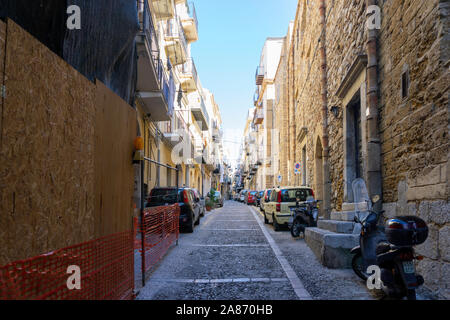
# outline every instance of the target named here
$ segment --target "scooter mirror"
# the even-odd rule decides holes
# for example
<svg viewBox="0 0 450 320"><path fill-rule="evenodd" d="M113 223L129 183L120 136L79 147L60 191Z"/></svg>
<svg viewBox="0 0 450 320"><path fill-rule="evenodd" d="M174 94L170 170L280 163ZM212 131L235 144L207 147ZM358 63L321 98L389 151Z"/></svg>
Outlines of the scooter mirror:
<svg viewBox="0 0 450 320"><path fill-rule="evenodd" d="M373 204L378 203L376 202L380 201L380 196L379 195L375 195L372 199Z"/></svg>

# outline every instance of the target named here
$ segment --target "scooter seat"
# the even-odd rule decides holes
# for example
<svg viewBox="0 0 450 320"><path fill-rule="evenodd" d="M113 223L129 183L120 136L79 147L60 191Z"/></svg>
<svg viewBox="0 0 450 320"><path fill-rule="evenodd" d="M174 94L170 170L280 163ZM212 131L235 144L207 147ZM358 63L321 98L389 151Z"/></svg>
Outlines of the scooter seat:
<svg viewBox="0 0 450 320"><path fill-rule="evenodd" d="M379 255L389 252L391 249L391 245L388 243L380 243L379 245L378 243L376 250L376 254Z"/></svg>

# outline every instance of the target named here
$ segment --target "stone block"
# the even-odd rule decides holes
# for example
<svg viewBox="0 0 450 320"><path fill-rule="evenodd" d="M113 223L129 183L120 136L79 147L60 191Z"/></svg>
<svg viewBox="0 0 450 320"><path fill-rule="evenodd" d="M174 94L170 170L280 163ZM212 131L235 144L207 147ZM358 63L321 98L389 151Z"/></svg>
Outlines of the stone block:
<svg viewBox="0 0 450 320"><path fill-rule="evenodd" d="M434 201L429 204L429 220L439 225L442 225L450 222L450 202L443 200L441 201Z"/></svg>
<svg viewBox="0 0 450 320"><path fill-rule="evenodd" d="M396 216L396 212L397 204L395 203L383 203L383 205L382 207L385 212L384 215L385 218L390 219L394 218Z"/></svg>
<svg viewBox="0 0 450 320"><path fill-rule="evenodd" d="M433 185L417 187L409 188L407 192L407 201L425 200L442 199L446 198L446 184L435 184L437 185Z"/></svg>
<svg viewBox="0 0 450 320"><path fill-rule="evenodd" d="M317 228L307 228L305 234L305 241L317 257L321 264L329 268L337 269L342 268L351 268L351 263L352 255L350 254L350 250L359 244L359 236L350 234L340 234Z"/></svg>
<svg viewBox="0 0 450 320"><path fill-rule="evenodd" d="M354 227L355 223L353 222L342 221L328 220L322 220L318 222L318 227L322 229L337 233L349 234L353 232Z"/></svg>
<svg viewBox="0 0 450 320"><path fill-rule="evenodd" d="M437 259L439 256L438 246L439 240L439 231L436 227L432 225L428 225L429 229L429 234L427 239L424 244L420 245L416 247L416 253L424 256L431 259Z"/></svg>
<svg viewBox="0 0 450 320"><path fill-rule="evenodd" d="M445 226L439 230L439 251L441 256L444 261L450 262L450 226Z"/></svg>
<svg viewBox="0 0 450 320"><path fill-rule="evenodd" d="M437 261L429 259L425 259L418 262L417 267L417 272L424 277L426 287L434 291L438 291L442 287L441 278L441 270L442 264Z"/></svg>
<svg viewBox="0 0 450 320"><path fill-rule="evenodd" d="M430 185L439 184L441 179L440 180L441 172L441 166L439 165L432 168L425 168L422 173L422 174L418 176L410 182L410 187L426 186Z"/></svg>

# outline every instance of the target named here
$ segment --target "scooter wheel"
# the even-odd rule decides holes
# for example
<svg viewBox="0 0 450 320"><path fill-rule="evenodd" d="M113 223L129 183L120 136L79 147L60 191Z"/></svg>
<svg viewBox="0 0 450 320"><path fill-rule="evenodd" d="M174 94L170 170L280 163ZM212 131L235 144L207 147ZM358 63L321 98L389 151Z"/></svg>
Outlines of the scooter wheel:
<svg viewBox="0 0 450 320"><path fill-rule="evenodd" d="M407 290L407 292L406 296L407 300L417 300L416 294L416 290L414 289L410 289L412 290Z"/></svg>
<svg viewBox="0 0 450 320"><path fill-rule="evenodd" d="M365 281L369 280L368 279L368 275L365 273L364 266L364 260L361 252L360 252L353 256L352 261L352 268L358 277Z"/></svg>
<svg viewBox="0 0 450 320"><path fill-rule="evenodd" d="M298 221L294 221L293 224L290 229L292 237L296 238L300 237L301 231L301 226L299 222Z"/></svg>

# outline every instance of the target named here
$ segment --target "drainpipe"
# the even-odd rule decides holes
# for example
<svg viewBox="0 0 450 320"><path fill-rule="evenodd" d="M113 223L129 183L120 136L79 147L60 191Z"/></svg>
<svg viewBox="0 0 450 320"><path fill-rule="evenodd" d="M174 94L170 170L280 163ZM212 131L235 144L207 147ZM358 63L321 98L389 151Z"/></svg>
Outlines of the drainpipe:
<svg viewBox="0 0 450 320"><path fill-rule="evenodd" d="M330 219L331 201L331 188L329 166L329 148L328 125L328 111L327 68L326 39L326 0L321 0L320 5L320 11L322 35L320 41L321 66L322 98L322 113L323 121L322 125L323 129L322 137L323 153L323 192L324 190L323 198L323 212L325 219Z"/></svg>
<svg viewBox="0 0 450 320"><path fill-rule="evenodd" d="M367 118L368 134L368 166L367 170L368 176L368 188L369 196L372 197L376 195L382 196L381 158L381 145L379 136L378 115L378 90L378 57L377 48L378 32L377 28L372 30L368 30L368 37L366 49L368 58L367 75L367 90L368 112ZM367 7L378 4L378 0L367 0ZM380 210L381 208L382 200L375 205L375 210Z"/></svg>

